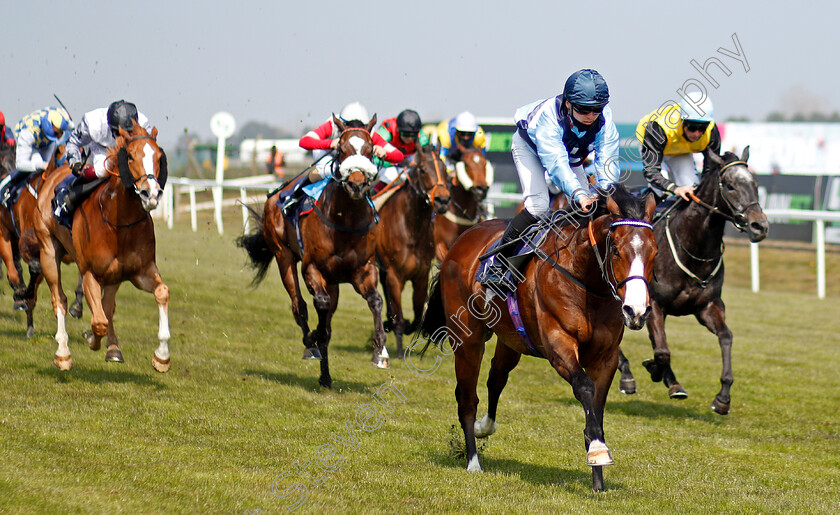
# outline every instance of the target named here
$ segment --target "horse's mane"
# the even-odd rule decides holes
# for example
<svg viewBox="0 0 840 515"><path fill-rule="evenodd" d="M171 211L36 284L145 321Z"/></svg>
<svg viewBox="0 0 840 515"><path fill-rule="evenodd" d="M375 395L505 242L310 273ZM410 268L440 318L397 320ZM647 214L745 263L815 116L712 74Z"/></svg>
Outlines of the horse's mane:
<svg viewBox="0 0 840 515"><path fill-rule="evenodd" d="M578 211L555 211L552 215L552 224L557 227L562 227L573 223L579 226L585 225L592 219L608 214L606 206L607 198L611 198L617 204L622 215L625 219L642 219L644 215L644 202L646 197L639 198L629 192L623 184L617 183L607 190L598 190L597 205L593 213L582 213Z"/></svg>
<svg viewBox="0 0 840 515"><path fill-rule="evenodd" d="M700 181L697 188L697 193L704 192L709 188L717 188L717 183L720 176L720 166L714 162L709 170L701 174ZM721 157L724 163L728 163L736 161L740 159L740 157L732 152L726 151ZM704 154L704 160L709 158Z"/></svg>

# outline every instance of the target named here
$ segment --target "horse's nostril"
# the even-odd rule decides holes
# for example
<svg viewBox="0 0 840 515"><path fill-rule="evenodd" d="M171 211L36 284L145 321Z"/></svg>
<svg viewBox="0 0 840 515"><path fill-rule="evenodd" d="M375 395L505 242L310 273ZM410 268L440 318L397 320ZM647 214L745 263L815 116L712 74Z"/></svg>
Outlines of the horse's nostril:
<svg viewBox="0 0 840 515"><path fill-rule="evenodd" d="M635 317L635 313L634 309L630 306L625 304L622 308L626 318L627 318L631 319Z"/></svg>

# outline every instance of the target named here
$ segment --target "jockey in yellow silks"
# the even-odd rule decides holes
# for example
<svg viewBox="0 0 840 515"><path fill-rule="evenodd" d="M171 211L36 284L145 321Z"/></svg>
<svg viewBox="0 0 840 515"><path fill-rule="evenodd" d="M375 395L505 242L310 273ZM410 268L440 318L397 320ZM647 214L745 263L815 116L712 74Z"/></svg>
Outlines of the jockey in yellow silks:
<svg viewBox="0 0 840 515"><path fill-rule="evenodd" d="M644 116L637 126L636 135L642 146L642 156L645 178L659 196L676 195L688 200L699 180L693 157L693 153L704 152L703 172L707 171L711 166L711 160L705 156L706 152L720 153L721 137L713 118L714 110L712 102L699 92L691 92L679 105L672 103ZM662 166L663 160L668 168L668 176L663 173Z"/></svg>

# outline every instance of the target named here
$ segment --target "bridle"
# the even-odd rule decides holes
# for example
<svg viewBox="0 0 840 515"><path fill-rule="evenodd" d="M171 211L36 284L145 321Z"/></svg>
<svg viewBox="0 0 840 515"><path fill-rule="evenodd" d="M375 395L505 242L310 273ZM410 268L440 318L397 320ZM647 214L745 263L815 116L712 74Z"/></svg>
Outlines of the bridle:
<svg viewBox="0 0 840 515"><path fill-rule="evenodd" d="M648 280L643 276L635 275L631 275L620 281L616 277L612 262L609 258L609 254L612 246L611 240L613 231L618 227L625 226L631 226L649 229L653 233L653 228L651 224L642 220L630 219L619 219L611 222L607 234L605 241L605 250L603 258L599 253L597 241L594 234L593 223L590 219L588 226L588 231L589 239L600 268L603 280L609 285L611 293L615 300L621 301L622 300L617 291L625 284L631 280L638 279L643 280L649 291L650 287Z"/></svg>
<svg viewBox="0 0 840 515"><path fill-rule="evenodd" d="M408 184L419 196L423 198L426 204L433 206L438 189L442 187L446 189L446 183L443 177L439 163L440 160L431 155L431 159L434 165L436 180L436 184L428 191L423 184L422 177L424 170L419 153L415 153L414 160L410 166L420 172L419 185L415 185L411 178L411 174L407 173L408 179Z"/></svg>
<svg viewBox="0 0 840 515"><path fill-rule="evenodd" d="M333 178L337 183L343 187L347 186L348 179L351 174L347 174L347 177L344 177L338 172L344 159L357 155L370 159L369 157L362 154L351 154L344 156L339 143L337 160L336 158L333 162L333 168L332 172ZM371 135L366 129L357 127L352 127L342 130L338 137L340 143L346 134L352 132L367 135L363 139L369 140L366 142L373 146ZM364 184L367 188L370 186L372 179L369 175L363 171L364 179L365 177Z"/></svg>
<svg viewBox="0 0 840 515"><path fill-rule="evenodd" d="M693 194L689 194L691 200L712 212L732 222L737 229L742 232L746 232L748 223L749 223L745 213L751 207L760 203L756 200L748 204L741 209L737 209L734 202L728 197L723 183L724 173L727 169L733 166L739 165L748 166L745 161L738 160L726 164L722 166L719 172L718 183L718 191L726 206L731 214L723 212L716 206L706 203Z"/></svg>

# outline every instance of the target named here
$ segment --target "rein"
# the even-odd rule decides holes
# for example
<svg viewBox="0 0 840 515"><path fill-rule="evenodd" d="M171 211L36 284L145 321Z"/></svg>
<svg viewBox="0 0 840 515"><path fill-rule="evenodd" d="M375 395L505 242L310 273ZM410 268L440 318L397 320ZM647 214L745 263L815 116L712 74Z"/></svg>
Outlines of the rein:
<svg viewBox="0 0 840 515"><path fill-rule="evenodd" d="M721 253L717 264L708 277L704 280L700 279L697 275L690 271L682 262L679 258L675 247L669 224L670 215L665 218L665 231L670 250L674 260L678 267L687 275L699 283L700 288L706 288L710 282L718 272L723 262L723 255L724 249L723 242L721 242ZM697 258L686 251L692 258L703 261L712 261L704 259Z"/></svg>

